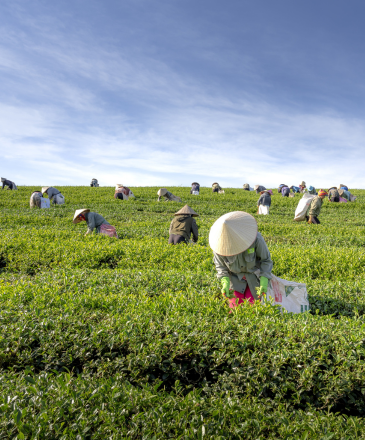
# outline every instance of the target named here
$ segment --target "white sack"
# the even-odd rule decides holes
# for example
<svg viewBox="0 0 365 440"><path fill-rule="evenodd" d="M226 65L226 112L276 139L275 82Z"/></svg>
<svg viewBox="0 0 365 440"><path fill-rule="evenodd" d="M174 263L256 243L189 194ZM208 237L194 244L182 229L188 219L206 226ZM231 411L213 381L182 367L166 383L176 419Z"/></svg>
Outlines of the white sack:
<svg viewBox="0 0 365 440"><path fill-rule="evenodd" d="M135 198L135 196L131 190L130 189L129 196L130 197Z"/></svg>
<svg viewBox="0 0 365 440"><path fill-rule="evenodd" d="M269 213L269 206L265 205L259 205L259 214L266 215L270 214Z"/></svg>
<svg viewBox="0 0 365 440"><path fill-rule="evenodd" d="M192 191L192 195L199 195L199 191Z"/></svg>
<svg viewBox="0 0 365 440"><path fill-rule="evenodd" d="M50 200L47 198L41 197L41 208L50 208Z"/></svg>
<svg viewBox="0 0 365 440"><path fill-rule="evenodd" d="M310 193L305 193L299 202L296 209L295 214L294 220L297 221L304 221L305 219L306 213L309 207L311 202L315 196L316 195L308 194Z"/></svg>
<svg viewBox="0 0 365 440"><path fill-rule="evenodd" d="M17 190L17 187L15 183L13 182L12 181L13 185L13 190Z"/></svg>
<svg viewBox="0 0 365 440"><path fill-rule="evenodd" d="M60 205L65 203L65 199L63 195L60 193L56 194L53 198L53 202L56 204Z"/></svg>
<svg viewBox="0 0 365 440"><path fill-rule="evenodd" d="M306 284L289 281L279 278L272 274L272 279L269 280L268 291L266 295L266 300L273 299L274 304L280 305L283 308L289 312L296 313L302 313L307 311L311 308L308 300L307 293Z"/></svg>
<svg viewBox="0 0 365 440"><path fill-rule="evenodd" d="M356 196L355 196L351 194L350 196L350 200L348 201L353 202L356 200Z"/></svg>

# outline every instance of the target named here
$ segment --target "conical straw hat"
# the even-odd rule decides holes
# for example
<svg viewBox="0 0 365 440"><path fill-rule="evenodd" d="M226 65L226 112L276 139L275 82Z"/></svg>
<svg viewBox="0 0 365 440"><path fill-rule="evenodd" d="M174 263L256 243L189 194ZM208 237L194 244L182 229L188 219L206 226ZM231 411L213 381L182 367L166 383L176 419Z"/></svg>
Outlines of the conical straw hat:
<svg viewBox="0 0 365 440"><path fill-rule="evenodd" d="M158 196L163 196L167 193L167 189L163 188L162 188L157 192Z"/></svg>
<svg viewBox="0 0 365 440"><path fill-rule="evenodd" d="M211 228L209 236L209 244L213 251L222 256L232 256L243 252L251 246L257 237L258 227L255 218L251 215L242 211L233 211L222 216L215 222Z"/></svg>
<svg viewBox="0 0 365 440"><path fill-rule="evenodd" d="M121 184L116 184L116 187L120 188L124 186Z"/></svg>
<svg viewBox="0 0 365 440"><path fill-rule="evenodd" d="M301 183L301 186L305 186L306 184L303 180Z"/></svg>
<svg viewBox="0 0 365 440"><path fill-rule="evenodd" d="M175 216L183 214L191 215L193 217L197 217L199 216L192 208L187 205L184 206L184 207L174 214Z"/></svg>
<svg viewBox="0 0 365 440"><path fill-rule="evenodd" d="M90 209L79 209L77 210L76 210L74 215L73 222L75 224L79 223L82 220L78 219L78 217L80 214L90 212Z"/></svg>
<svg viewBox="0 0 365 440"><path fill-rule="evenodd" d="M260 185L255 185L254 188L254 190L257 190L258 189Z"/></svg>
<svg viewBox="0 0 365 440"><path fill-rule="evenodd" d="M42 187L42 190L41 191L43 195L50 187Z"/></svg>
<svg viewBox="0 0 365 440"><path fill-rule="evenodd" d="M6 178L1 177L1 182L3 182L7 179Z"/></svg>

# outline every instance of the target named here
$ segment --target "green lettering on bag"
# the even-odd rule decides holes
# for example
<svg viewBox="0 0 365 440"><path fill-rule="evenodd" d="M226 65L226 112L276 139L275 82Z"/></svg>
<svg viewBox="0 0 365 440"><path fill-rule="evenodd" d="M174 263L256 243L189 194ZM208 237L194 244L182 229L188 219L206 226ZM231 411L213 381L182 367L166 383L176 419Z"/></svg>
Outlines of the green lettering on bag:
<svg viewBox="0 0 365 440"><path fill-rule="evenodd" d="M254 253L255 249L254 248L250 248L249 250L248 248L248 254Z"/></svg>

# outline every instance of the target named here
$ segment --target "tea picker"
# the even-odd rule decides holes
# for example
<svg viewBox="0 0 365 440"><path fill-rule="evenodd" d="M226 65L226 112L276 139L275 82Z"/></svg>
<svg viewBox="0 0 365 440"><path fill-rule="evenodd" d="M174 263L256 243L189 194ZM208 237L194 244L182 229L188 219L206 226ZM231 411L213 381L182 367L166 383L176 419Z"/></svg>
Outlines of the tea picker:
<svg viewBox="0 0 365 440"><path fill-rule="evenodd" d="M255 185L254 188L255 192L256 190L256 194L262 193L261 192L266 190L266 188L262 185Z"/></svg>
<svg viewBox="0 0 365 440"><path fill-rule="evenodd" d="M5 178L1 177L2 187L3 191L4 190L6 186L7 188L5 189L10 190L17 190L15 183Z"/></svg>
<svg viewBox="0 0 365 440"><path fill-rule="evenodd" d="M158 201L160 201L164 196L165 201L173 201L180 202L182 201L181 198L174 195L169 191L165 188L162 188L157 192L158 196Z"/></svg>
<svg viewBox="0 0 365 440"><path fill-rule="evenodd" d="M222 191L222 189L218 183L216 182L215 181L212 185L212 192L215 193L213 192L220 193L218 192Z"/></svg>
<svg viewBox="0 0 365 440"><path fill-rule="evenodd" d="M285 185L281 188L281 193L283 197L289 197L290 191L289 187Z"/></svg>
<svg viewBox="0 0 365 440"><path fill-rule="evenodd" d="M175 245L181 243L188 243L190 239L191 235L193 235L193 241L195 244L198 240L198 228L194 217L198 217L198 215L192 208L186 205L173 215L175 216L170 225L169 232L169 239L168 243Z"/></svg>
<svg viewBox="0 0 365 440"><path fill-rule="evenodd" d="M324 190L323 189L319 190L318 195L313 198L310 205L306 218L309 224L320 224L318 217L320 213L324 198L329 194Z"/></svg>
<svg viewBox="0 0 365 440"><path fill-rule="evenodd" d="M98 180L95 178L94 178L91 180L90 187L99 187Z"/></svg>
<svg viewBox="0 0 365 440"><path fill-rule="evenodd" d="M117 184L115 190L114 198L117 199L123 200L127 200L131 197L135 197L132 191L127 187L121 184Z"/></svg>
<svg viewBox="0 0 365 440"><path fill-rule="evenodd" d="M195 195L199 195L200 189L200 184L196 182L193 182L192 185L190 192L190 194Z"/></svg>
<svg viewBox="0 0 365 440"><path fill-rule="evenodd" d="M300 192L302 193L306 192L306 182L302 181L300 185L299 184Z"/></svg>
<svg viewBox="0 0 365 440"><path fill-rule="evenodd" d="M82 221L86 221L88 228L85 236L93 233L95 229L97 234L104 234L113 237L118 238L118 236L115 227L111 225L105 220L103 216L95 212L92 212L88 209L79 209L75 211L73 222L75 225Z"/></svg>
<svg viewBox="0 0 365 440"><path fill-rule="evenodd" d="M35 191L31 194L30 201L30 208L49 208L50 206L50 200L43 197L41 192L39 191Z"/></svg>
<svg viewBox="0 0 365 440"><path fill-rule="evenodd" d="M269 191L265 190L264 190L260 192L260 198L259 198L257 203L258 209L258 214L262 214L266 215L269 214L269 209L271 205L271 195Z"/></svg>
<svg viewBox="0 0 365 440"><path fill-rule="evenodd" d="M234 308L245 300L247 300L251 303L259 299L262 294L267 293L269 279L272 278L271 272L273 267L273 263L268 248L264 239L258 231L257 222L253 216L243 211L235 211L222 216L215 222L211 228L209 236L209 242L214 254L214 262L217 272L217 276L221 283L223 295L229 299L229 307ZM230 288L234 290L233 294L230 293Z"/></svg>
<svg viewBox="0 0 365 440"><path fill-rule="evenodd" d="M328 191L328 198L330 202L340 202L340 196L339 192L336 187L330 187Z"/></svg>
<svg viewBox="0 0 365 440"><path fill-rule="evenodd" d="M45 192L52 203L55 204L60 205L65 203L65 199L61 192L57 189L53 187L42 187L42 189L41 191L44 196Z"/></svg>

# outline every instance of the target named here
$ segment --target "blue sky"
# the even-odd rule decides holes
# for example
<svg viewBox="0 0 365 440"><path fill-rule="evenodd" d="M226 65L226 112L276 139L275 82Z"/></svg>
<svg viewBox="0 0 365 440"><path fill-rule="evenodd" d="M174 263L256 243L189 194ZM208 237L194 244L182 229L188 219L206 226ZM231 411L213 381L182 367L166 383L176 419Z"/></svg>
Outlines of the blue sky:
<svg viewBox="0 0 365 440"><path fill-rule="evenodd" d="M228 1L202 0L60 0L2 0L0 6L0 174L20 185L88 185L92 177L98 178L101 185L113 185L118 182L130 186L161 185L188 185L195 180L208 187L215 181L226 187L239 187L245 182L273 187L281 183L298 185L302 179L315 186L327 187L344 183L353 188L363 188L363 165L365 161L365 87L364 83L365 51L365 2L359 1L232 0Z"/></svg>

